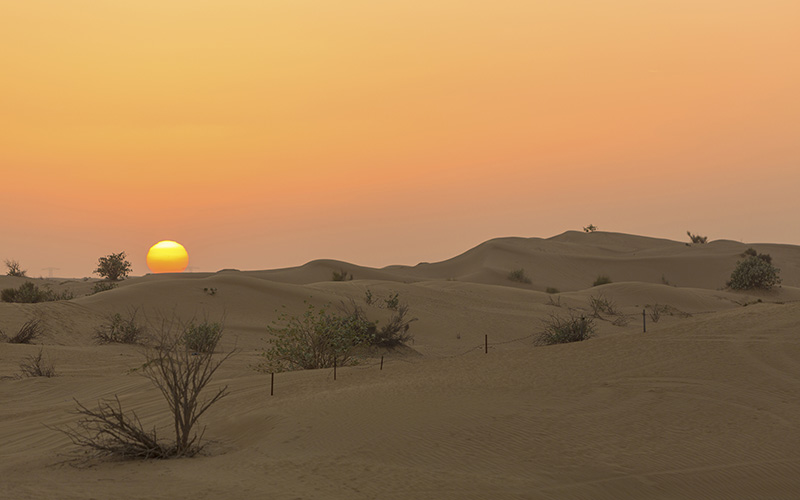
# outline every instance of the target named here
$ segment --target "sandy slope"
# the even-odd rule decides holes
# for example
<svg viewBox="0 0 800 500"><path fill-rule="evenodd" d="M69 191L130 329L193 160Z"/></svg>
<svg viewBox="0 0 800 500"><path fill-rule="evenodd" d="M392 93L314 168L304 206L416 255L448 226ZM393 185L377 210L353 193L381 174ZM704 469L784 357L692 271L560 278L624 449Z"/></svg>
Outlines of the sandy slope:
<svg viewBox="0 0 800 500"><path fill-rule="evenodd" d="M41 347L0 343L0 498L795 498L800 486L800 436L796 416L800 411L800 345L797 326L800 315L800 248L786 245L751 245L774 256L785 286L771 293L746 294L720 290L746 245L725 240L691 248L679 242L619 234L570 232L548 239L505 238L491 241L441 263L371 269L334 261L315 261L295 269L151 276L129 279L118 289L86 297L92 281L47 280L55 290L70 288L81 297L65 302L28 305L0 303L0 329L10 334L29 317L41 316L49 333L41 340L60 377L14 379L20 360ZM72 448L65 436L46 428L75 422L73 397L87 404L116 394L147 423L168 425L169 416L159 395L143 377L128 371L142 363L138 347L94 344L93 331L109 313L134 309L153 324L162 316L225 318L226 332L223 348L237 347L240 353L221 368L216 382L229 385L232 394L206 415L208 454L194 459L145 462L95 462L79 469L65 459ZM277 308L300 313L306 300L318 305L360 298L368 288L376 293L399 292L417 318L413 351L389 354L382 372L371 358L359 366L341 369L335 382L329 370L277 374L275 397L269 397L269 377L255 371L267 324L277 318ZM589 298L603 293L626 315L627 325L598 319L598 336L584 343L534 348L531 338L550 314L589 314ZM657 303L671 308L642 334L642 309ZM523 267L534 282L530 286L507 281L507 271ZM616 282L593 289L589 286L599 272L608 274ZM354 281L330 282L333 269L352 272ZM18 286L23 280L0 276L0 287ZM548 285L564 291L556 296L542 292ZM488 355L483 352L484 334L491 344Z"/></svg>

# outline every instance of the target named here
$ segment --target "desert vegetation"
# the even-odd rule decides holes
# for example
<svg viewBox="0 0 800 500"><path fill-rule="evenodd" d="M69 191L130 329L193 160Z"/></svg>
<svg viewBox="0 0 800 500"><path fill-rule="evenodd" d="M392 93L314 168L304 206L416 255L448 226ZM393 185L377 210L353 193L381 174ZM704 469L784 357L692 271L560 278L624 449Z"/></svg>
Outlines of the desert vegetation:
<svg viewBox="0 0 800 500"><path fill-rule="evenodd" d="M131 263L126 258L126 254L124 251L119 253L112 253L98 259L98 267L92 272L110 281L118 281L127 278L132 269Z"/></svg>
<svg viewBox="0 0 800 500"><path fill-rule="evenodd" d="M114 289L118 287L118 283L101 281L94 284L92 291L90 294L91 295Z"/></svg>
<svg viewBox="0 0 800 500"><path fill-rule="evenodd" d="M43 377L50 378L56 376L55 365L49 358L45 359L43 352L43 348L40 348L38 354L26 356L19 365L22 376L29 377Z"/></svg>
<svg viewBox="0 0 800 500"><path fill-rule="evenodd" d="M511 281L527 284L531 284L531 280L526 274L524 268L514 270L510 271L506 278Z"/></svg>
<svg viewBox="0 0 800 500"><path fill-rule="evenodd" d="M592 286L598 286L612 283L612 282L611 278L607 275L601 274L602 275L598 275L594 282Z"/></svg>
<svg viewBox="0 0 800 500"><path fill-rule="evenodd" d="M223 330L222 323L204 320L199 322L191 321L185 327L181 336L183 344L190 350L194 352L207 353L213 353L217 346L221 338Z"/></svg>
<svg viewBox="0 0 800 500"><path fill-rule="evenodd" d="M259 367L262 371L276 372L303 369L316 369L353 364L355 349L360 346L372 346L386 348L395 348L408 342L413 337L409 332L410 324L418 319L409 317L409 305L401 302L398 294L392 294L387 297L378 297L367 289L364 300L366 305L390 311L390 316L384 325L379 326L379 321L369 319L365 308L353 301L343 303L335 311L331 305L317 309L313 304L307 303L306 311L299 317L283 313L267 328L270 334L269 347L261 353L265 360Z"/></svg>
<svg viewBox="0 0 800 500"><path fill-rule="evenodd" d="M536 337L535 345L548 345L568 343L586 340L594 335L595 327L593 318L588 318L582 315L578 316L574 312L570 312L568 316L564 317L555 315L551 315L549 319L545 321L543 329L540 334Z"/></svg>
<svg viewBox="0 0 800 500"><path fill-rule="evenodd" d="M733 290L770 290L781 283L781 278L779 277L780 269L776 268L772 263L772 257L768 254L759 254L754 249L750 248L743 253L744 260L738 261L726 285Z"/></svg>
<svg viewBox="0 0 800 500"><path fill-rule="evenodd" d="M40 288L32 282L28 281L16 288L7 288L0 291L0 298L3 302L24 303L34 303L50 301L69 300L74 299L74 294L69 291L65 291L57 293L48 288Z"/></svg>
<svg viewBox="0 0 800 500"><path fill-rule="evenodd" d="M346 270L342 269L339 271L332 271L332 281L349 281L354 279L353 275L349 273Z"/></svg>
<svg viewBox="0 0 800 500"><path fill-rule="evenodd" d="M35 318L25 322L18 330L14 336L6 338L8 337L0 331L0 339L2 339L9 343L20 344L32 344L34 340L40 337L43 333L43 328L41 319Z"/></svg>
<svg viewBox="0 0 800 500"><path fill-rule="evenodd" d="M596 232L598 229L598 227L597 227L592 224L589 225L583 228L584 232L589 233Z"/></svg>
<svg viewBox="0 0 800 500"><path fill-rule="evenodd" d="M139 370L160 392L167 404L172 417L175 441L167 441L159 438L156 427L146 429L136 413L124 411L117 395L111 400L102 400L94 410L76 401L76 412L80 417L76 426L56 429L66 434L75 445L98 457L139 458L163 458L196 456L204 447L202 440L205 429L197 430L199 418L212 406L229 393L227 386L219 388L210 396L203 399L201 395L212 379L217 370L235 351L231 351L216 358L213 353L188 350L182 335L190 328L184 324L175 325L164 322L161 326L155 347L146 349L144 362Z"/></svg>
<svg viewBox="0 0 800 500"><path fill-rule="evenodd" d="M706 236L702 236L694 234L689 231L687 231L687 235L688 235L692 244L706 244L708 239L708 237Z"/></svg>
<svg viewBox="0 0 800 500"><path fill-rule="evenodd" d="M6 259L5 261L5 265L7 268L7 275L15 277L26 277L27 271L22 269L20 263L16 260L10 259L12 260Z"/></svg>
<svg viewBox="0 0 800 500"><path fill-rule="evenodd" d="M104 323L95 330L95 337L98 343L112 343L135 344L141 343L145 339L146 333L146 327L137 322L136 317L138 313L138 309L131 309L124 318L121 313L116 313L109 315Z"/></svg>

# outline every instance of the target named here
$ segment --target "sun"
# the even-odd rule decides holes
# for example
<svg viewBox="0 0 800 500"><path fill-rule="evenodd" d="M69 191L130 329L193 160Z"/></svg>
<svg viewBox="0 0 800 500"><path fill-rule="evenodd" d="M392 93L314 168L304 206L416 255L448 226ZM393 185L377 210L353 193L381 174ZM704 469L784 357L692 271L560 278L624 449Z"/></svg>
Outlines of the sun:
<svg viewBox="0 0 800 500"><path fill-rule="evenodd" d="M174 241L169 240L165 240L157 243L149 249L146 260L149 269L154 273L175 273L184 271L188 264L188 254L185 248L180 244Z"/></svg>

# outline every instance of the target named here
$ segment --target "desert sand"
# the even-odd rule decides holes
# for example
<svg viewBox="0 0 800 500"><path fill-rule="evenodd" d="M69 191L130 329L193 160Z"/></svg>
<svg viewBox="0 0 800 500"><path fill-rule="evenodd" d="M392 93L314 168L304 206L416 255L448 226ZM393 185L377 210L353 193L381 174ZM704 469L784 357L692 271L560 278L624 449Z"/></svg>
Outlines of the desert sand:
<svg viewBox="0 0 800 500"><path fill-rule="evenodd" d="M569 232L550 238L499 238L442 262L376 269L324 259L291 269L150 275L125 280L114 290L87 296L95 280L67 279L33 280L76 295L73 300L34 304L0 303L0 328L8 334L32 317L42 317L47 333L34 345L0 344L0 499L152 498L407 499L798 498L800 482L800 246L717 241L702 245L616 233ZM208 444L201 457L152 461L73 460L75 449L66 436L49 428L74 424L74 398L89 406L117 394L126 409L136 411L146 425L169 426L170 415L159 393L146 378L130 370L142 364L141 346L96 344L93 331L109 314L135 308L148 319L165 313L225 320L221 351L237 348L238 353L221 367L210 388L227 385L231 393L201 418ZM269 325L281 307L300 314L306 299L317 306L363 296L366 290L398 293L419 320L412 324L413 343L403 350L387 353L382 371L373 356L358 366L339 368L335 382L331 369L277 373L274 397L269 394L270 375L256 371ZM550 314L565 315L569 307L588 314L588 299L601 293L616 302L628 322L597 319L598 335L584 342L535 347L534 338ZM771 292L732 292L723 286L747 247L772 255L784 284ZM55 364L58 377L18 378L20 360L42 348ZM671 308L642 332L642 309L657 303ZM523 267L531 284L508 281L508 272ZM18 287L26 279L2 276L0 288ZM331 282L332 271L352 272L353 281ZM592 287L599 274L609 275L613 283Z"/></svg>

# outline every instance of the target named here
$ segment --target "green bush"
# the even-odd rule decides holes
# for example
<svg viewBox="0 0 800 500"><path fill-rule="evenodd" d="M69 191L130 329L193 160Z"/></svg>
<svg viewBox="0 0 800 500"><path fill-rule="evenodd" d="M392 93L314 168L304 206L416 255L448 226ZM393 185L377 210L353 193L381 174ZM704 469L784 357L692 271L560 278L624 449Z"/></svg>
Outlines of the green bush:
<svg viewBox="0 0 800 500"><path fill-rule="evenodd" d="M185 345L190 351L205 353L213 353L222 335L223 329L221 323L205 321L197 324L192 322L187 325L182 336Z"/></svg>
<svg viewBox="0 0 800 500"><path fill-rule="evenodd" d="M583 316L578 317L571 313L568 317L564 318L554 315L550 315L550 320L546 322L543 330L537 338L536 345L549 345L567 343L586 340L594 335L595 327L593 318L587 318Z"/></svg>
<svg viewBox="0 0 800 500"><path fill-rule="evenodd" d="M507 278L511 281L517 282L521 283L530 284L531 280L526 275L524 269L519 269L509 272Z"/></svg>
<svg viewBox="0 0 800 500"><path fill-rule="evenodd" d="M596 279L593 284L593 286L598 286L612 283L612 281L609 276L605 275L599 275Z"/></svg>
<svg viewBox="0 0 800 500"><path fill-rule="evenodd" d="M125 279L132 270L131 263L126 260L126 254L124 251L117 254L113 253L98 259L98 267L93 272L110 281L116 281Z"/></svg>
<svg viewBox="0 0 800 500"><path fill-rule="evenodd" d="M17 288L8 288L0 291L0 298L3 302L24 303L35 303L48 301L69 300L75 297L73 293L68 291L57 293L49 289L41 289L32 282L29 281L24 283Z"/></svg>
<svg viewBox="0 0 800 500"><path fill-rule="evenodd" d="M286 371L300 369L330 368L335 365L344 366L352 362L352 354L355 347L367 343L371 329L374 325L358 315L348 315L342 316L331 313L324 307L318 310L310 303L302 316L289 316L284 313L280 314L279 319L267 328L272 337L268 340L270 347L262 353L267 361L260 367L266 371Z"/></svg>
<svg viewBox="0 0 800 500"><path fill-rule="evenodd" d="M730 279L727 283L727 286L734 290L747 290L754 289L769 290L782 282L779 276L780 270L771 264L771 257L767 254L760 254L756 255L748 254L746 258L737 262L736 266L731 275Z"/></svg>

